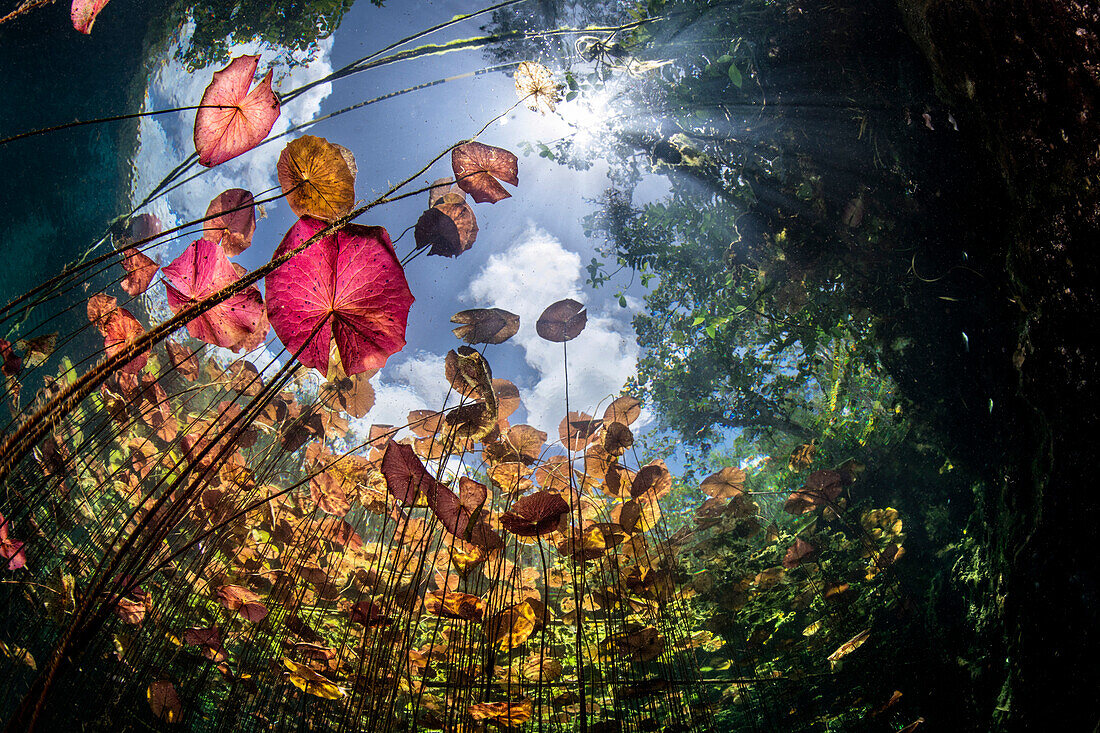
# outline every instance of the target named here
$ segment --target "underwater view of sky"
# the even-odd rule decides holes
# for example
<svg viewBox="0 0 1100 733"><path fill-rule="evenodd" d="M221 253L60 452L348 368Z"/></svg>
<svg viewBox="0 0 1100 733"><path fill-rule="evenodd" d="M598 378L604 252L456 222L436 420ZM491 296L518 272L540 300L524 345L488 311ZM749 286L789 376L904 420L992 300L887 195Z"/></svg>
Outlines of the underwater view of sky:
<svg viewBox="0 0 1100 733"><path fill-rule="evenodd" d="M406 346L373 381L378 399L370 414L353 426L361 436L370 424L404 424L410 409L440 409L448 392L442 366L446 352L462 343L451 335L450 315L467 308L500 307L522 316L518 336L486 353L497 377L513 380L521 391L522 409L511 422L525 422L554 435L566 408L562 347L538 338L534 322L545 307L561 298L575 298L588 306L588 328L569 345L570 409L600 412L635 372L638 351L631 325L632 312L641 305L639 285L627 287L626 309L612 295L630 284L626 281L597 289L585 286L585 268L598 243L584 237L581 220L608 185L606 164L578 171L534 155L520 157L520 183L509 200L475 206L480 232L473 248L457 258L417 257L405 271L416 300L410 313ZM459 79L384 100L324 121L297 134L314 134L351 149L358 165L356 192L360 202L370 200L413 173L453 143L471 136L518 101L511 76L501 71ZM245 187L257 196L277 186L276 161L289 138L276 137L287 129L357 103L448 76L473 72L489 64L479 50L404 61L317 86L286 103L267 143L197 177L146 207L168 226L203 217L209 200L227 188ZM273 67L275 93L294 89L404 37L470 9L461 2L398 4L381 8L358 2L333 36L320 42L312 54L289 63L287 51L252 42L231 48L231 55L260 54L260 74ZM135 205L192 151L193 112L142 120L131 195ZM555 139L578 129L583 142L586 122L601 112L579 102L560 105L557 114L543 115L519 105L483 133L480 141L520 153L521 143ZM195 104L217 66L190 72L172 56L152 73L143 105L150 110ZM252 246L239 260L249 270L263 264L295 219L284 201L267 204ZM394 240L428 207L426 194L384 205L360 218L362 224L385 226ZM435 43L477 35L486 18L477 18L413 43ZM162 244L155 257L165 265L186 248L189 238ZM419 187L451 174L448 155L412 185ZM411 230L395 243L400 257L414 248ZM193 28L183 27L175 43L185 45ZM163 300L163 288L152 287L147 298L158 299ZM270 353L251 357L260 367L271 359ZM275 352L281 347L271 334L267 346Z"/></svg>

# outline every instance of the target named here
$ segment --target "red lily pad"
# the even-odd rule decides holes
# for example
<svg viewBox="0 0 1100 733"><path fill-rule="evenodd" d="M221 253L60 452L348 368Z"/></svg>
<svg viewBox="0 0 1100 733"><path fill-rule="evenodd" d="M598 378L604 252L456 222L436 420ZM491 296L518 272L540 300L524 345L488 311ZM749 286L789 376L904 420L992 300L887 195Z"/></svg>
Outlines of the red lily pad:
<svg viewBox="0 0 1100 733"><path fill-rule="evenodd" d="M396 442L391 440L387 446L381 465L381 470L389 490L404 506L415 504L422 491L431 483L435 483L435 479L427 472L411 446Z"/></svg>
<svg viewBox="0 0 1100 733"><path fill-rule="evenodd" d="M385 615L384 610L380 606L369 600L361 600L354 604L349 613L349 620L353 623L358 623L369 628L379 626L387 626L391 624L393 619Z"/></svg>
<svg viewBox="0 0 1100 733"><path fill-rule="evenodd" d="M795 542L789 547L782 562L783 567L790 569L797 567L804 561L816 553L816 548L808 542L800 538L796 538Z"/></svg>
<svg viewBox="0 0 1100 733"><path fill-rule="evenodd" d="M541 491L520 498L500 517L501 525L510 532L518 536L531 537L543 536L557 529L562 516L569 511L569 506L559 493L551 491Z"/></svg>
<svg viewBox="0 0 1100 733"><path fill-rule="evenodd" d="M5 339L0 339L0 361L2 361L2 366L0 369L5 376L14 376L18 374L22 371L23 365L22 358L15 353L11 347L11 343Z"/></svg>
<svg viewBox="0 0 1100 733"><path fill-rule="evenodd" d="M203 222L203 239L220 243L228 256L237 256L250 246L256 227L254 200L253 195L247 190L236 188L224 191L211 201L206 212L207 217L215 217Z"/></svg>
<svg viewBox="0 0 1100 733"><path fill-rule="evenodd" d="M272 71L268 72L262 81L249 91L260 57L256 55L246 55L235 58L226 68L214 73L213 79L201 98L194 129L194 140L200 163L205 166L212 167L238 156L255 147L267 136L280 113L280 104L271 87Z"/></svg>
<svg viewBox="0 0 1100 733"><path fill-rule="evenodd" d="M93 323L104 337L106 356L112 357L121 352L127 344L137 339L145 333L145 329L128 310L119 308L115 298L101 294L98 294L89 299L87 310L89 321ZM145 351L121 367L122 372L131 374L139 372L145 367L148 361L148 351Z"/></svg>
<svg viewBox="0 0 1100 733"><path fill-rule="evenodd" d="M187 628L183 634L183 644L191 646L199 646L204 657L216 663L224 661L229 657L225 651L218 626L204 628Z"/></svg>
<svg viewBox="0 0 1100 733"><path fill-rule="evenodd" d="M503 181L514 186L519 186L518 171L518 159L514 154L504 149L475 142L469 142L452 149L452 167L457 185L479 203L486 202L493 203L511 196L498 181Z"/></svg>
<svg viewBox="0 0 1100 733"><path fill-rule="evenodd" d="M195 241L174 261L164 269L168 304L175 313L218 292L238 279L239 275L219 244L201 239ZM247 347L254 347L266 334L267 327L262 296L257 287L251 286L216 305L186 325L190 335L199 340L239 352Z"/></svg>
<svg viewBox="0 0 1100 733"><path fill-rule="evenodd" d="M244 619L251 622L259 622L268 615L269 611L260 601L260 595L245 587L236 585L224 585L219 588L217 592L218 601L228 610L235 611Z"/></svg>
<svg viewBox="0 0 1100 733"><path fill-rule="evenodd" d="M128 274L120 283L123 290L132 297L145 292L149 286L159 267L152 259L135 248L131 247L124 251L123 266Z"/></svg>
<svg viewBox="0 0 1100 733"><path fill-rule="evenodd" d="M482 484L466 477L462 477L459 482L460 488L457 496L446 486L437 482L428 485L426 491L427 502L446 529L452 534L479 546L493 549L503 544L482 519L482 509L487 497L487 488Z"/></svg>
<svg viewBox="0 0 1100 733"><path fill-rule="evenodd" d="M268 275L266 279L268 315L277 336L302 364L328 375L332 341L335 340L343 368L349 376L371 369L382 368L389 356L404 348L408 312L414 300L385 228L350 224L334 234L321 238ZM298 247L325 227L324 222L304 217L291 228L274 254L275 258Z"/></svg>

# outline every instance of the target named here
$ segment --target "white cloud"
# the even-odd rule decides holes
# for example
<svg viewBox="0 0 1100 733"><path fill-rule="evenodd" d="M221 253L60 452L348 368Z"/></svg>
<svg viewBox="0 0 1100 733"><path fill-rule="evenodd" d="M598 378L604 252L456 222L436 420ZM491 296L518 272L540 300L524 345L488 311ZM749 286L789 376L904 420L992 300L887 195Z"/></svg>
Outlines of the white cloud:
<svg viewBox="0 0 1100 733"><path fill-rule="evenodd" d="M441 410L448 393L448 386L444 375L444 356L424 351L419 351L407 356L403 361L389 365L373 378L371 382L375 390L375 405L365 417L352 421L352 430L360 442L365 441L371 424L405 425L409 411L417 409Z"/></svg>
<svg viewBox="0 0 1100 733"><path fill-rule="evenodd" d="M535 323L546 306L563 298L581 300L582 269L580 257L565 248L556 237L530 224L515 244L505 251L491 256L462 296L480 307L500 307L521 315L521 330L512 340L524 350L526 362L536 371L536 379L526 390L520 385L523 403L527 410L529 423L554 435L565 412L565 382L562 345L542 340L535 331ZM589 309L587 326L579 337L568 343L570 409L593 411L607 404L636 370L638 350L629 321L624 314Z"/></svg>

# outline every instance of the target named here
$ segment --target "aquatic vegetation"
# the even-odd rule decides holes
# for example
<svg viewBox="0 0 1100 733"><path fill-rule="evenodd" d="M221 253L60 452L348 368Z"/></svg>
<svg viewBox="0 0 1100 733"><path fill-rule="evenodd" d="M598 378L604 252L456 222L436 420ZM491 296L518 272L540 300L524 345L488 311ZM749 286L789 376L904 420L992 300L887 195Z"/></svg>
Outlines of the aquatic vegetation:
<svg viewBox="0 0 1100 733"><path fill-rule="evenodd" d="M566 409L559 443L528 426L507 423L521 401L514 384L494 377L484 355L466 346L448 353L444 375L459 402L409 413L413 437L394 440L401 426L373 426L363 442L350 442L348 417L370 413L370 376L401 348L413 298L386 229L350 223L408 185L400 182L375 201L353 209L356 167L348 152L318 137L290 140L278 161L281 189L298 218L264 266L249 272L229 259L272 242L256 222L254 194L235 187L211 200L203 220L165 230L140 218L119 231L118 251L89 260L66 278L106 266L129 302L98 292L87 299L88 322L104 339L91 360L76 361L81 333L61 334L46 349L38 335L5 343L12 422L2 447L5 483L16 493L5 501L4 556L22 577L5 591L5 637L24 639L41 662L5 667L5 716L12 726L43 729L91 715L104 722L119 714L200 728L213 709L248 716L268 728L287 705L299 705L315 723L392 730L524 725L626 729L643 724L702 729L711 714L689 683L695 668L679 616L671 548L661 536L659 500L672 487L664 464L625 468L638 402L617 400L600 420ZM195 117L197 162L215 167L262 142L278 114L269 74L249 91L258 58L242 56L214 75ZM459 231L458 247L420 236L412 251L457 256L473 242L466 201L497 203L510 195L500 184L519 185L517 158L506 150L469 139L450 147L452 178L418 192ZM518 317L498 308L456 313L457 335L470 344L502 344L522 327ZM585 306L568 298L549 306L534 326L543 338L564 345L585 330ZM163 237L201 223L202 235L162 270L146 253ZM90 676L107 675L115 682L94 711L71 705L62 692ZM170 315L158 323L136 298L162 283ZM252 362L270 327L286 349L281 358ZM45 307L53 295L48 283L7 308ZM204 344L245 354L227 364L214 360ZM33 525L33 540L15 540L7 527ZM28 404L19 401L23 384L45 385Z"/></svg>
<svg viewBox="0 0 1100 733"><path fill-rule="evenodd" d="M85 34L90 34L97 16L104 8L109 0L73 0L71 7L71 18L74 29Z"/></svg>
<svg viewBox="0 0 1100 733"><path fill-rule="evenodd" d="M259 56L241 56L233 60L226 68L214 73L213 79L201 98L195 124L194 141L199 163L210 168L250 150L266 138L280 113L279 101L272 91L272 70L253 88L252 82L259 60Z"/></svg>
<svg viewBox="0 0 1100 733"><path fill-rule="evenodd" d="M301 363L327 374L331 347L334 342L343 369L348 376L383 367L388 356L402 349L407 318L413 299L387 233L383 228L348 225L327 236L322 236L326 229L323 222L303 217L287 234L275 252L275 258L291 250L299 253L266 277L270 317L275 333Z"/></svg>
<svg viewBox="0 0 1100 733"><path fill-rule="evenodd" d="M1079 562L1031 551L1051 547L1052 486L1065 486L1066 427L1031 417L1036 382L1053 388L1047 307L1004 279L982 172L951 170L978 149L974 106L936 106L954 88L976 103L996 79L934 87L892 4L657 1L635 4L502 2L423 28L335 69L289 78L352 3L299 3L274 16L243 0L211 6L180 0L163 22L198 27L150 47L202 75L171 103L42 120L39 130L6 130L0 148L195 112L170 160L143 174L103 237L77 235L76 259L0 307L5 419L0 449L0 717L10 729L541 730L983 730L1037 717L1025 680L1055 701L1067 693L1035 671L1087 655L1027 624L1039 608L1064 621L1054 598L1091 597ZM324 122L404 96L482 76L506 95L464 108L454 131L412 136L393 115L363 137ZM301 114L296 107L359 73L438 57L448 69ZM565 190L591 203L575 247L503 232L526 216L566 218ZM638 377L599 391L603 354L618 349ZM73 2L72 25L87 33L106 2ZM547 274L583 251L589 280ZM395 404L393 374L429 397ZM493 66L451 67L468 50L491 55ZM921 34L954 10L922 8ZM977 210L989 215L980 235L964 227ZM288 60L255 43L283 38ZM215 181L191 201L184 192L193 181ZM464 35L458 25L481 17L481 32ZM26 2L0 24L40 7Z"/></svg>

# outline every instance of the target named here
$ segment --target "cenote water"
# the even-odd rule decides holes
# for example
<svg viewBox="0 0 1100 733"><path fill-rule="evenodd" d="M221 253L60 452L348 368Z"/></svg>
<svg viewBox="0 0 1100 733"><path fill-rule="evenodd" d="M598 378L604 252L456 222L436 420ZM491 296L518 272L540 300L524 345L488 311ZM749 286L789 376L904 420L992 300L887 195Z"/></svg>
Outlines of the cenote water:
<svg viewBox="0 0 1100 733"><path fill-rule="evenodd" d="M5 389L0 415L0 715L5 731L940 731L1095 730L1096 608L1094 459L1100 136L1096 126L1100 21L1087 3L743 0L505 0L489 7L461 0L148 0L6 2L0 9L0 254L0 353Z"/></svg>

